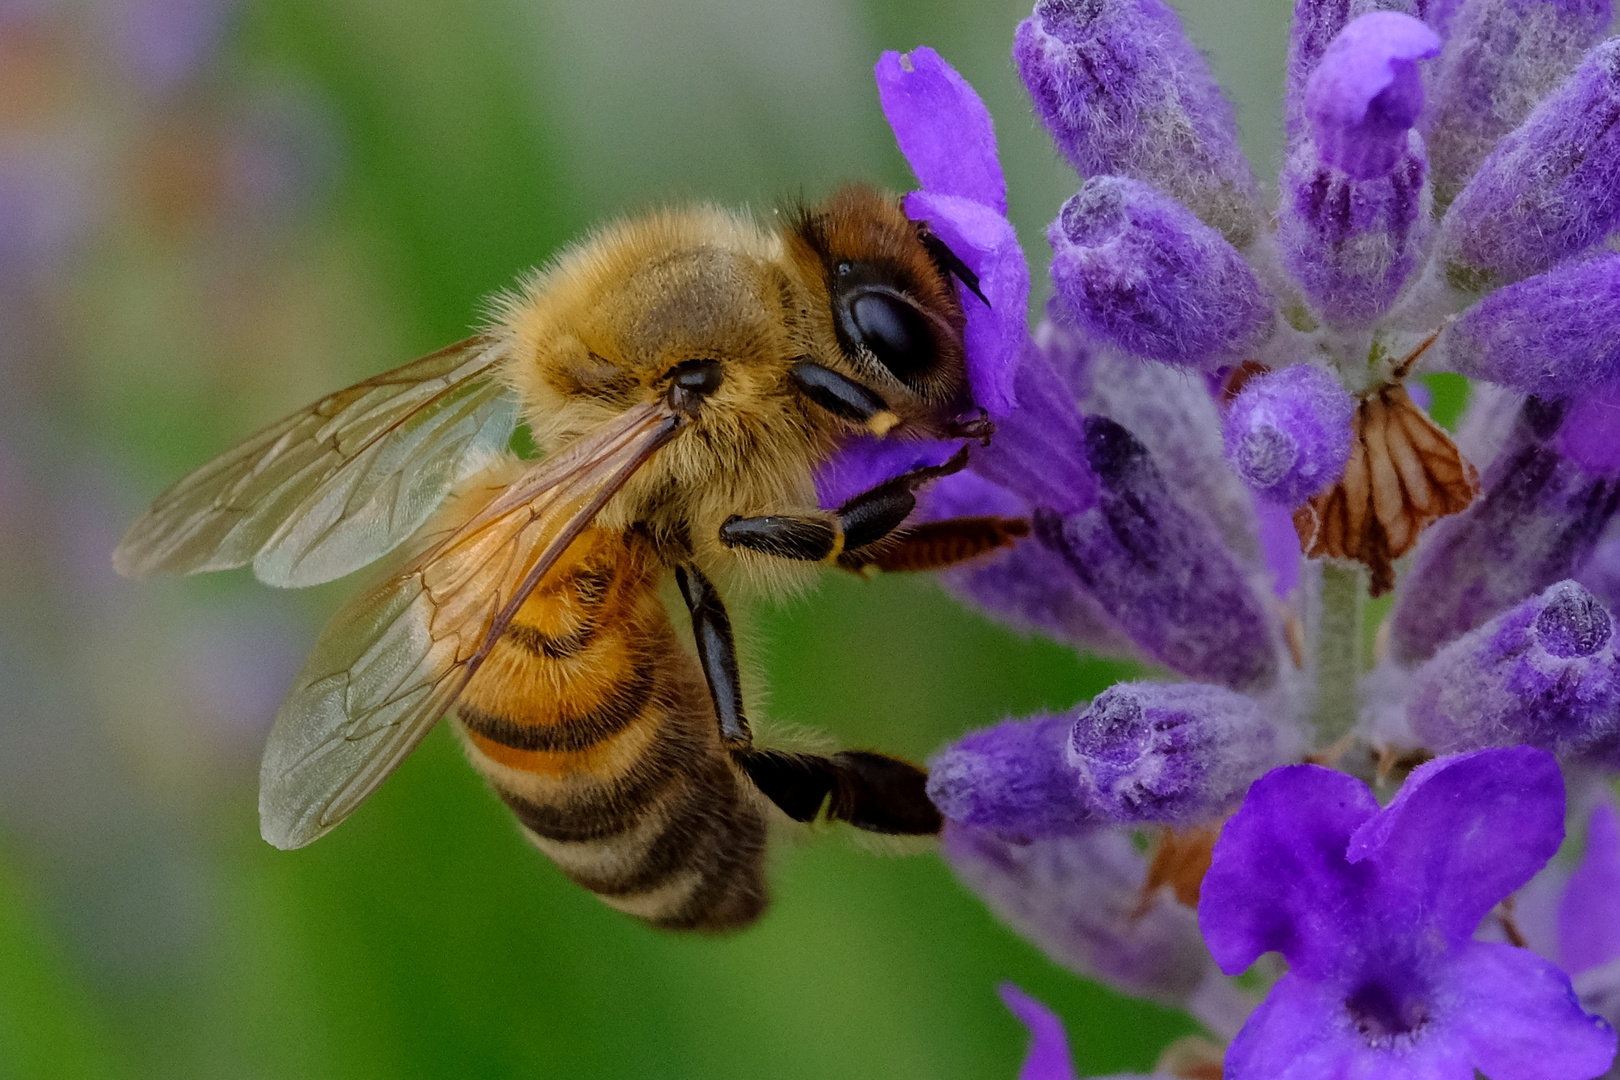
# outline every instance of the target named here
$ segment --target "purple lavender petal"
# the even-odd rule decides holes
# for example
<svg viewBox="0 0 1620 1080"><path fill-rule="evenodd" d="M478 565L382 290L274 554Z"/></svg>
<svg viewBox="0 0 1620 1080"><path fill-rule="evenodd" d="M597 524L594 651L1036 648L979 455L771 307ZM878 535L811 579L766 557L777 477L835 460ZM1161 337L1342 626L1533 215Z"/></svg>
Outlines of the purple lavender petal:
<svg viewBox="0 0 1620 1080"><path fill-rule="evenodd" d="M1163 894L1143 896L1148 863L1123 830L1100 829L1078 836L1011 842L988 831L947 823L942 840L943 854L963 883L979 895L1000 918L1062 966L1132 995L1175 1007L1184 1004L1210 973L1210 958L1202 943L1194 913Z"/></svg>
<svg viewBox="0 0 1620 1080"><path fill-rule="evenodd" d="M1279 599L1286 599L1299 583L1302 559L1298 535L1288 508L1262 499L1254 507L1259 524L1259 537L1265 562L1271 572L1274 592Z"/></svg>
<svg viewBox="0 0 1620 1080"><path fill-rule="evenodd" d="M1296 507L1339 480L1351 452L1351 424L1356 402L1331 374L1313 365L1302 364L1257 376L1246 383L1227 411L1224 421L1224 438L1227 459L1238 476L1260 497L1286 507Z"/></svg>
<svg viewBox="0 0 1620 1080"><path fill-rule="evenodd" d="M1599 390L1581 395L1571 403L1567 417L1555 440L1555 446L1561 455L1574 463L1588 476L1613 478L1620 470L1620 382L1612 382Z"/></svg>
<svg viewBox="0 0 1620 1080"><path fill-rule="evenodd" d="M1437 29L1441 29L1422 9L1433 4L1415 3L1411 0L1295 0L1291 30L1284 101L1286 127L1290 152L1309 132L1305 106L1308 81L1330 45L1351 21L1373 12L1392 11L1424 19Z"/></svg>
<svg viewBox="0 0 1620 1080"><path fill-rule="evenodd" d="M1580 865L1571 876L1558 910L1559 958L1564 969L1573 976L1620 959L1620 816L1611 796L1594 805L1588 824L1585 851Z"/></svg>
<svg viewBox="0 0 1620 1080"><path fill-rule="evenodd" d="M1154 184L1178 200L1240 250L1247 247L1261 234L1263 218L1257 185L1238 144L1233 114L1199 53L1185 37L1176 14L1161 0L1039 0L1031 17L1018 25L1013 54L1040 120L1082 177L1114 173Z"/></svg>
<svg viewBox="0 0 1620 1080"><path fill-rule="evenodd" d="M1184 825L1208 821L1238 803L1255 779L1269 769L1296 757L1304 749L1298 731L1276 723L1253 699L1216 686L1197 684L1120 683L1108 689L1074 720L1065 753L1089 801L1111 821Z"/></svg>
<svg viewBox="0 0 1620 1080"><path fill-rule="evenodd" d="M1410 726L1431 750L1444 753L1487 746L1531 745L1560 754L1578 754L1615 730L1620 721L1620 660L1609 614L1592 594L1573 581L1563 581L1446 645L1415 673L1407 709Z"/></svg>
<svg viewBox="0 0 1620 1080"><path fill-rule="evenodd" d="M1031 342L1017 368L1015 385L1017 408L999 423L990 446L977 450L972 459L973 470L1002 486L1012 490L1032 504L1064 514L1081 512L1097 502L1097 481L1086 458L1081 417L1072 395Z"/></svg>
<svg viewBox="0 0 1620 1080"><path fill-rule="evenodd" d="M1363 15L1351 22L1332 40L1305 86L1305 112L1321 159L1356 180L1368 180L1388 175L1407 149L1407 133L1423 109L1423 87L1415 61L1437 56L1441 40L1424 23L1402 13L1386 11Z"/></svg>
<svg viewBox="0 0 1620 1080"><path fill-rule="evenodd" d="M1603 239L1620 219L1620 41L1619 37L1597 47L1566 82L1536 107L1524 124L1503 139L1456 198L1443 220L1439 245L1448 278L1456 288L1478 291L1536 274Z"/></svg>
<svg viewBox="0 0 1620 1080"><path fill-rule="evenodd" d="M882 55L875 69L881 105L898 143L922 188L936 194L957 196L979 202L1006 216L1006 190L990 113L970 84L931 48L924 45L904 55L890 50Z"/></svg>
<svg viewBox="0 0 1620 1080"><path fill-rule="evenodd" d="M1007 1008L1026 1026L1031 1036L1030 1046L1019 1073L1019 1080L1076 1080L1065 1031L1061 1020L1042 1003L1008 981L998 986L998 992Z"/></svg>
<svg viewBox="0 0 1620 1080"><path fill-rule="evenodd" d="M1027 263L1012 226L1003 215L980 203L963 197L920 191L906 195L905 209L911 220L926 221L936 236L977 275L983 301L962 285L958 290L966 318L964 340L967 356L968 380L975 402L997 419L1008 415L1016 404L1015 385L1017 367L1027 338L1029 279Z"/></svg>
<svg viewBox="0 0 1620 1080"><path fill-rule="evenodd" d="M1468 510L1437 522L1422 539L1391 616L1391 656L1410 667L1429 658L1446 642L1481 625L1501 611L1569 576L1586 560L1620 505L1620 479L1590 476L1547 444L1563 422L1564 408L1532 398L1525 403L1511 440L1485 474L1483 495Z"/></svg>
<svg viewBox="0 0 1620 1080"><path fill-rule="evenodd" d="M1198 914L1205 940L1218 966L1229 975L1238 975L1266 951L1282 951L1295 973L1315 979L1335 970L1339 951L1357 940L1364 899L1374 881L1374 867L1349 864L1344 855L1353 832L1378 812L1378 804L1367 786L1354 778L1313 764L1277 768L1255 782L1238 812L1225 824L1202 885Z"/></svg>
<svg viewBox="0 0 1620 1080"><path fill-rule="evenodd" d="M1446 982L1457 996L1447 1019L1457 1042L1467 1047L1470 1064L1488 1076L1525 1078L1529 1080L1587 1080L1604 1072L1615 1058L1616 1033L1604 1020L1584 1013L1564 971L1527 950L1494 943L1473 943L1454 960Z"/></svg>
<svg viewBox="0 0 1620 1080"><path fill-rule="evenodd" d="M1085 651L1124 656L1134 655L1134 647L1092 596L1081 586L1059 556L1040 544L1025 539L1007 550L940 572L941 582L957 597L1021 631L1041 633ZM925 520L978 516L1029 518L1030 504L1013 493L970 470L943 479L925 492L918 519Z"/></svg>
<svg viewBox="0 0 1620 1080"><path fill-rule="evenodd" d="M1504 287L1471 306L1441 337L1436 346L1451 369L1472 378L1484 379L1548 398L1584 394L1600 384L1620 379L1620 254L1610 253L1589 260L1567 264Z"/></svg>
<svg viewBox="0 0 1620 1080"><path fill-rule="evenodd" d="M1425 116L1422 128L1433 166L1436 203L1443 208L1449 204L1497 142L1524 121L1539 100L1557 87L1604 34L1611 18L1610 0L1477 0L1462 7L1430 83L1432 105Z"/></svg>
<svg viewBox="0 0 1620 1080"><path fill-rule="evenodd" d="M1086 453L1092 471L1102 483L1095 508L1063 518L1043 510L1035 515L1035 536L1064 557L1072 571L1146 654L1184 675L1242 690L1268 686L1277 676L1277 655L1266 615L1242 568L1224 548L1209 521L1186 510L1171 496L1144 447L1124 428L1101 416L1085 420Z"/></svg>
<svg viewBox="0 0 1620 1080"><path fill-rule="evenodd" d="M1223 1080L1315 1080L1320 1077L1364 1077L1370 1080L1475 1080L1465 1049L1452 1039L1427 1037L1401 1039L1398 1047L1373 1049L1348 1014L1344 988L1336 984L1310 981L1290 972L1278 982L1229 1047L1225 1058Z"/></svg>
<svg viewBox="0 0 1620 1080"><path fill-rule="evenodd" d="M1060 716L1036 720L1010 721L972 733L939 754L931 763L927 794L945 817L960 824L985 828L1007 836L1023 838L1070 835L1086 830L1094 816L1082 797L1082 786L1074 768L1065 759L1064 746L1073 722L1070 717Z"/></svg>
<svg viewBox="0 0 1620 1080"><path fill-rule="evenodd" d="M836 510L851 498L916 468L940 465L951 458L964 444L962 440L903 441L862 436L852 439L816 469L814 476L819 504L823 509Z"/></svg>
<svg viewBox="0 0 1620 1080"><path fill-rule="evenodd" d="M1347 848L1350 863L1374 867L1379 885L1378 917L1388 925L1405 927L1412 934L1438 932L1452 949L1469 941L1480 921L1501 899L1528 882L1557 851L1564 834L1564 787L1562 774L1553 756L1530 746L1487 749L1435 759L1413 772L1388 808L1356 829Z"/></svg>
<svg viewBox="0 0 1620 1080"><path fill-rule="evenodd" d="M1275 330L1274 306L1268 294L1238 251L1184 207L1147 184L1117 176L1092 177L1065 205L1047 233L1054 252L1050 274L1067 313L1089 332L1127 352L1150 359L1211 370L1244 358Z"/></svg>
<svg viewBox="0 0 1620 1080"><path fill-rule="evenodd" d="M1288 160L1280 178L1281 189L1277 237L1282 261L1325 322L1338 327L1362 327L1388 310L1415 266L1430 232L1428 196L1424 183L1427 170L1420 139L1407 133L1403 149L1390 169L1360 181L1321 160L1315 142L1303 141Z"/></svg>

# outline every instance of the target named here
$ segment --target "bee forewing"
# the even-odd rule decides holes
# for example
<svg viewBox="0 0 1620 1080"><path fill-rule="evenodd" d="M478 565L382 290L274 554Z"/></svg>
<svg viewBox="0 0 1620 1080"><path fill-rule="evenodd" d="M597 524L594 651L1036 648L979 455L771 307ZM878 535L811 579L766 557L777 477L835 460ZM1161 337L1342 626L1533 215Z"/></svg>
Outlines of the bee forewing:
<svg viewBox="0 0 1620 1080"><path fill-rule="evenodd" d="M635 408L531 469L465 522L432 543L401 570L343 608L326 627L276 719L261 767L260 813L263 838L281 849L303 846L327 832L354 810L422 739L452 705L525 598L606 502L681 425L662 403Z"/></svg>
<svg viewBox="0 0 1620 1080"><path fill-rule="evenodd" d="M298 588L331 580L354 571L391 550L421 526L454 484L474 472L507 444L516 421L516 402L494 371L503 349L486 338L476 337L329 396L266 429L177 482L132 524L114 554L114 566L125 576L142 577L158 572L193 573L253 564L256 575L269 585Z"/></svg>

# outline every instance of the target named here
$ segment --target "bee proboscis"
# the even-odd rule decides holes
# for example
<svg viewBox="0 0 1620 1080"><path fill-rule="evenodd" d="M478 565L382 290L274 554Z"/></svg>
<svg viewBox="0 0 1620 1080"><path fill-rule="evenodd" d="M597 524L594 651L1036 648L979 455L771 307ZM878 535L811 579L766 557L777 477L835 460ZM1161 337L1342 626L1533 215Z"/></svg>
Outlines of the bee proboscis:
<svg viewBox="0 0 1620 1080"><path fill-rule="evenodd" d="M719 930L749 924L765 907L764 862L768 819L826 817L885 834L932 834L941 826L918 766L873 752L799 753L755 747L745 715L729 618L713 579L743 576L778 585L814 563L915 569L973 556L1021 536L1023 522L968 518L905 531L918 487L963 466L965 455L887 480L830 512L817 507L813 470L857 434L906 439L987 434L988 424L970 417L958 287L977 289L972 273L891 198L855 185L769 229L711 207L655 214L605 228L500 301L491 327L469 340L332 395L264 430L172 486L131 526L114 559L129 576L251 566L269 585L300 586L336 579L402 547L404 554L327 625L274 723L260 772L262 834L282 849L306 845L343 821L452 709L469 757L540 848L607 903L662 927ZM690 612L697 656L682 647L658 590L672 572ZM524 462L506 450L521 415L544 456Z"/></svg>

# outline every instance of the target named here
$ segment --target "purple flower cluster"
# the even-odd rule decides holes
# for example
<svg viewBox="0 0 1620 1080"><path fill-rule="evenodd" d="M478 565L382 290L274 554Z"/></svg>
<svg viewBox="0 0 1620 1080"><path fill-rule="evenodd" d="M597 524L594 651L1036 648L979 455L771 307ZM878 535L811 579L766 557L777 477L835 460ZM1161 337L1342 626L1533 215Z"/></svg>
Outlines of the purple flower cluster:
<svg viewBox="0 0 1620 1080"><path fill-rule="evenodd" d="M943 572L951 591L1009 625L1148 664L1153 679L1119 684L1063 713L1006 720L948 746L934 759L928 793L947 819L943 852L964 883L1058 963L1129 993L1189 1010L1224 1047L1226 1078L1414 1077L1585 1080L1611 1068L1620 1013L1620 821L1607 790L1620 767L1620 528L1620 117L1620 39L1607 40L1608 0L1296 0L1283 119L1289 140L1274 214L1239 149L1232 111L1164 0L1040 0L1014 36L1013 56L1040 120L1081 180L1048 229L1053 296L1039 329L1026 331L1027 266L1010 225L990 117L970 87L931 50L886 55L877 70L885 111L922 186L905 204L986 283L988 306L964 289L972 394L998 425L993 440L923 496L923 518L1027 517L1027 540ZM821 477L823 501L957 448L872 440L850 446ZM1002 996L1035 1035L1024 1080L1074 1077L1060 1021L1008 986ZM1473 402L1454 439L1424 417L1413 375L1443 370L1472 379ZM1578 870L1565 838L1566 793L1590 821ZM1396 599L1376 633L1366 626L1369 571ZM1154 1075L1189 1075L1171 1052Z"/></svg>

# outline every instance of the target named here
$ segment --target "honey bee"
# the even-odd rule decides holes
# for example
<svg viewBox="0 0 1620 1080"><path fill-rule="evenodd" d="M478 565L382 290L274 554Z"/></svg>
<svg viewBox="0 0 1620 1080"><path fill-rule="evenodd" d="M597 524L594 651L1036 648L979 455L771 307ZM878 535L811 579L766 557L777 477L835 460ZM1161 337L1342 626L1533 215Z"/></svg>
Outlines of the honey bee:
<svg viewBox="0 0 1620 1080"><path fill-rule="evenodd" d="M659 213L605 228L498 301L484 333L327 397L271 426L179 481L134 522L113 557L121 574L194 573L251 564L262 582L294 588L339 578L404 545L402 557L326 626L274 723L261 768L262 836L280 849L302 847L338 825L452 711L468 756L542 852L610 905L663 928L721 930L750 924L767 905L764 864L770 818L839 820L876 833L929 835L941 827L918 766L875 752L813 754L755 747L745 713L730 622L714 577L748 577L778 589L811 566L932 568L1013 542L1023 522L969 518L906 530L919 487L966 464L965 449L943 466L919 467L825 512L816 503L812 470L858 434L908 439L989 436L967 388L958 283L976 293L973 273L891 197L850 185L816 207L781 216L772 228L711 207ZM690 613L696 656L681 644L659 590L672 572ZM506 449L521 415L543 455L526 461Z"/></svg>

